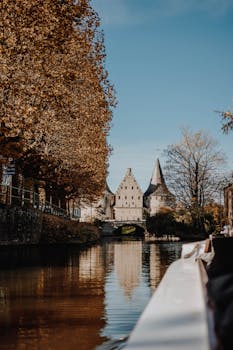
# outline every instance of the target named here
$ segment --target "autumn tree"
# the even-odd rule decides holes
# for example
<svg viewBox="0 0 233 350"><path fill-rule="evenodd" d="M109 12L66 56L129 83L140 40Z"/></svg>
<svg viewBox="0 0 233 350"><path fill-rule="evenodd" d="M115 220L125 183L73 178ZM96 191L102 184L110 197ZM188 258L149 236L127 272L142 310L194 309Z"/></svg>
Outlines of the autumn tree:
<svg viewBox="0 0 233 350"><path fill-rule="evenodd" d="M218 112L222 118L222 129L224 133L228 133L229 131L233 129L233 113L230 111L227 111L223 112Z"/></svg>
<svg viewBox="0 0 233 350"><path fill-rule="evenodd" d="M223 162L224 158L222 153L218 148L217 142L210 136L206 133L202 131L195 132L193 133L187 130L183 130L180 142L170 145L165 151L167 158L167 165L166 167L168 179L170 185L177 197L177 201L190 213L194 226L200 229L203 229L203 221L205 210L205 206L211 202L216 195L220 185L218 173L219 167Z"/></svg>
<svg viewBox="0 0 233 350"><path fill-rule="evenodd" d="M108 80L108 76L105 66L105 52L103 34L99 28L99 17L91 7L88 0L3 0L0 4L0 105L0 154L6 157L12 157L16 159L24 175L43 179L56 185L63 186L69 195L86 194L90 196L99 195L105 184L108 157L110 149L106 139L110 126L112 114L112 108L115 104L114 90Z"/></svg>

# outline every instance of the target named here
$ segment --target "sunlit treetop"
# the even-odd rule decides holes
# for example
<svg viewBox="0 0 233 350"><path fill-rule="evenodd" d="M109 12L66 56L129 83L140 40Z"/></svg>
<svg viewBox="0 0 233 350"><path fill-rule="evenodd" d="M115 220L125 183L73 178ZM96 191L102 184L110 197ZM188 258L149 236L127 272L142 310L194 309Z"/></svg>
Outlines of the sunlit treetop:
<svg viewBox="0 0 233 350"><path fill-rule="evenodd" d="M100 20L97 14L91 7L88 0L75 1L71 0L3 0L0 4L0 108L0 153L6 157L12 156L16 158L25 176L39 177L62 184L74 192L83 192L89 180L90 193L97 194L102 190L105 183L109 150L106 139L110 126L115 99L114 90L108 79L108 74L105 68L105 52L103 34L99 29Z"/></svg>

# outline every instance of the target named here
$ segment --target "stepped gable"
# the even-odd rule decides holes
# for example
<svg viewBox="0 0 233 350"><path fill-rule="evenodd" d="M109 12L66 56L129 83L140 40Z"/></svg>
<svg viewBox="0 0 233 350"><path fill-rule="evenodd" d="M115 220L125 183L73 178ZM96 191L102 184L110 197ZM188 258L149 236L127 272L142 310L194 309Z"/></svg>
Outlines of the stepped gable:
<svg viewBox="0 0 233 350"><path fill-rule="evenodd" d="M116 194L119 192L120 192L125 189L124 188L123 186L128 183L133 184L137 187L137 190L141 192L142 193L143 193L141 189L132 172L132 170L131 168L127 168L126 173L123 179L117 189Z"/></svg>
<svg viewBox="0 0 233 350"><path fill-rule="evenodd" d="M131 168L128 168L125 175L118 188L115 195L115 204L114 208L115 214L115 218L117 221L138 220L142 220L143 212L143 193L132 172Z"/></svg>

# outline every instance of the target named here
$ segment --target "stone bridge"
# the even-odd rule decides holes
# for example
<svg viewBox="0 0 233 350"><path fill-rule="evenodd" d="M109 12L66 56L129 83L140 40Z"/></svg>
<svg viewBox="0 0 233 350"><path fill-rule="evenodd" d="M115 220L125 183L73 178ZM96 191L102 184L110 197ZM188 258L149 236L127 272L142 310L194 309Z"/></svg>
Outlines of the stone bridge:
<svg viewBox="0 0 233 350"><path fill-rule="evenodd" d="M146 231L146 220L140 220L142 221L136 220L128 220L124 221L110 220L105 220L104 224L103 225L103 234L105 235L109 235L113 233L116 230L121 227L128 226L132 226L137 227L143 230L144 231Z"/></svg>

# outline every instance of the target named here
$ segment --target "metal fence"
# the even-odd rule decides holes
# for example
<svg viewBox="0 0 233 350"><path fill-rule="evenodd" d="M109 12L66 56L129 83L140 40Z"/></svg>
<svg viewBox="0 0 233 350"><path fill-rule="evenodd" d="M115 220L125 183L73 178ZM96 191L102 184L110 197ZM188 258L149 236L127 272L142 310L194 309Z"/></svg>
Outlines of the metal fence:
<svg viewBox="0 0 233 350"><path fill-rule="evenodd" d="M4 185L0 184L0 202L4 205L15 205L24 207L28 207L40 210L40 211L63 217L68 217L66 210L55 205L45 200L45 201L41 200L38 193L29 190L8 185Z"/></svg>

